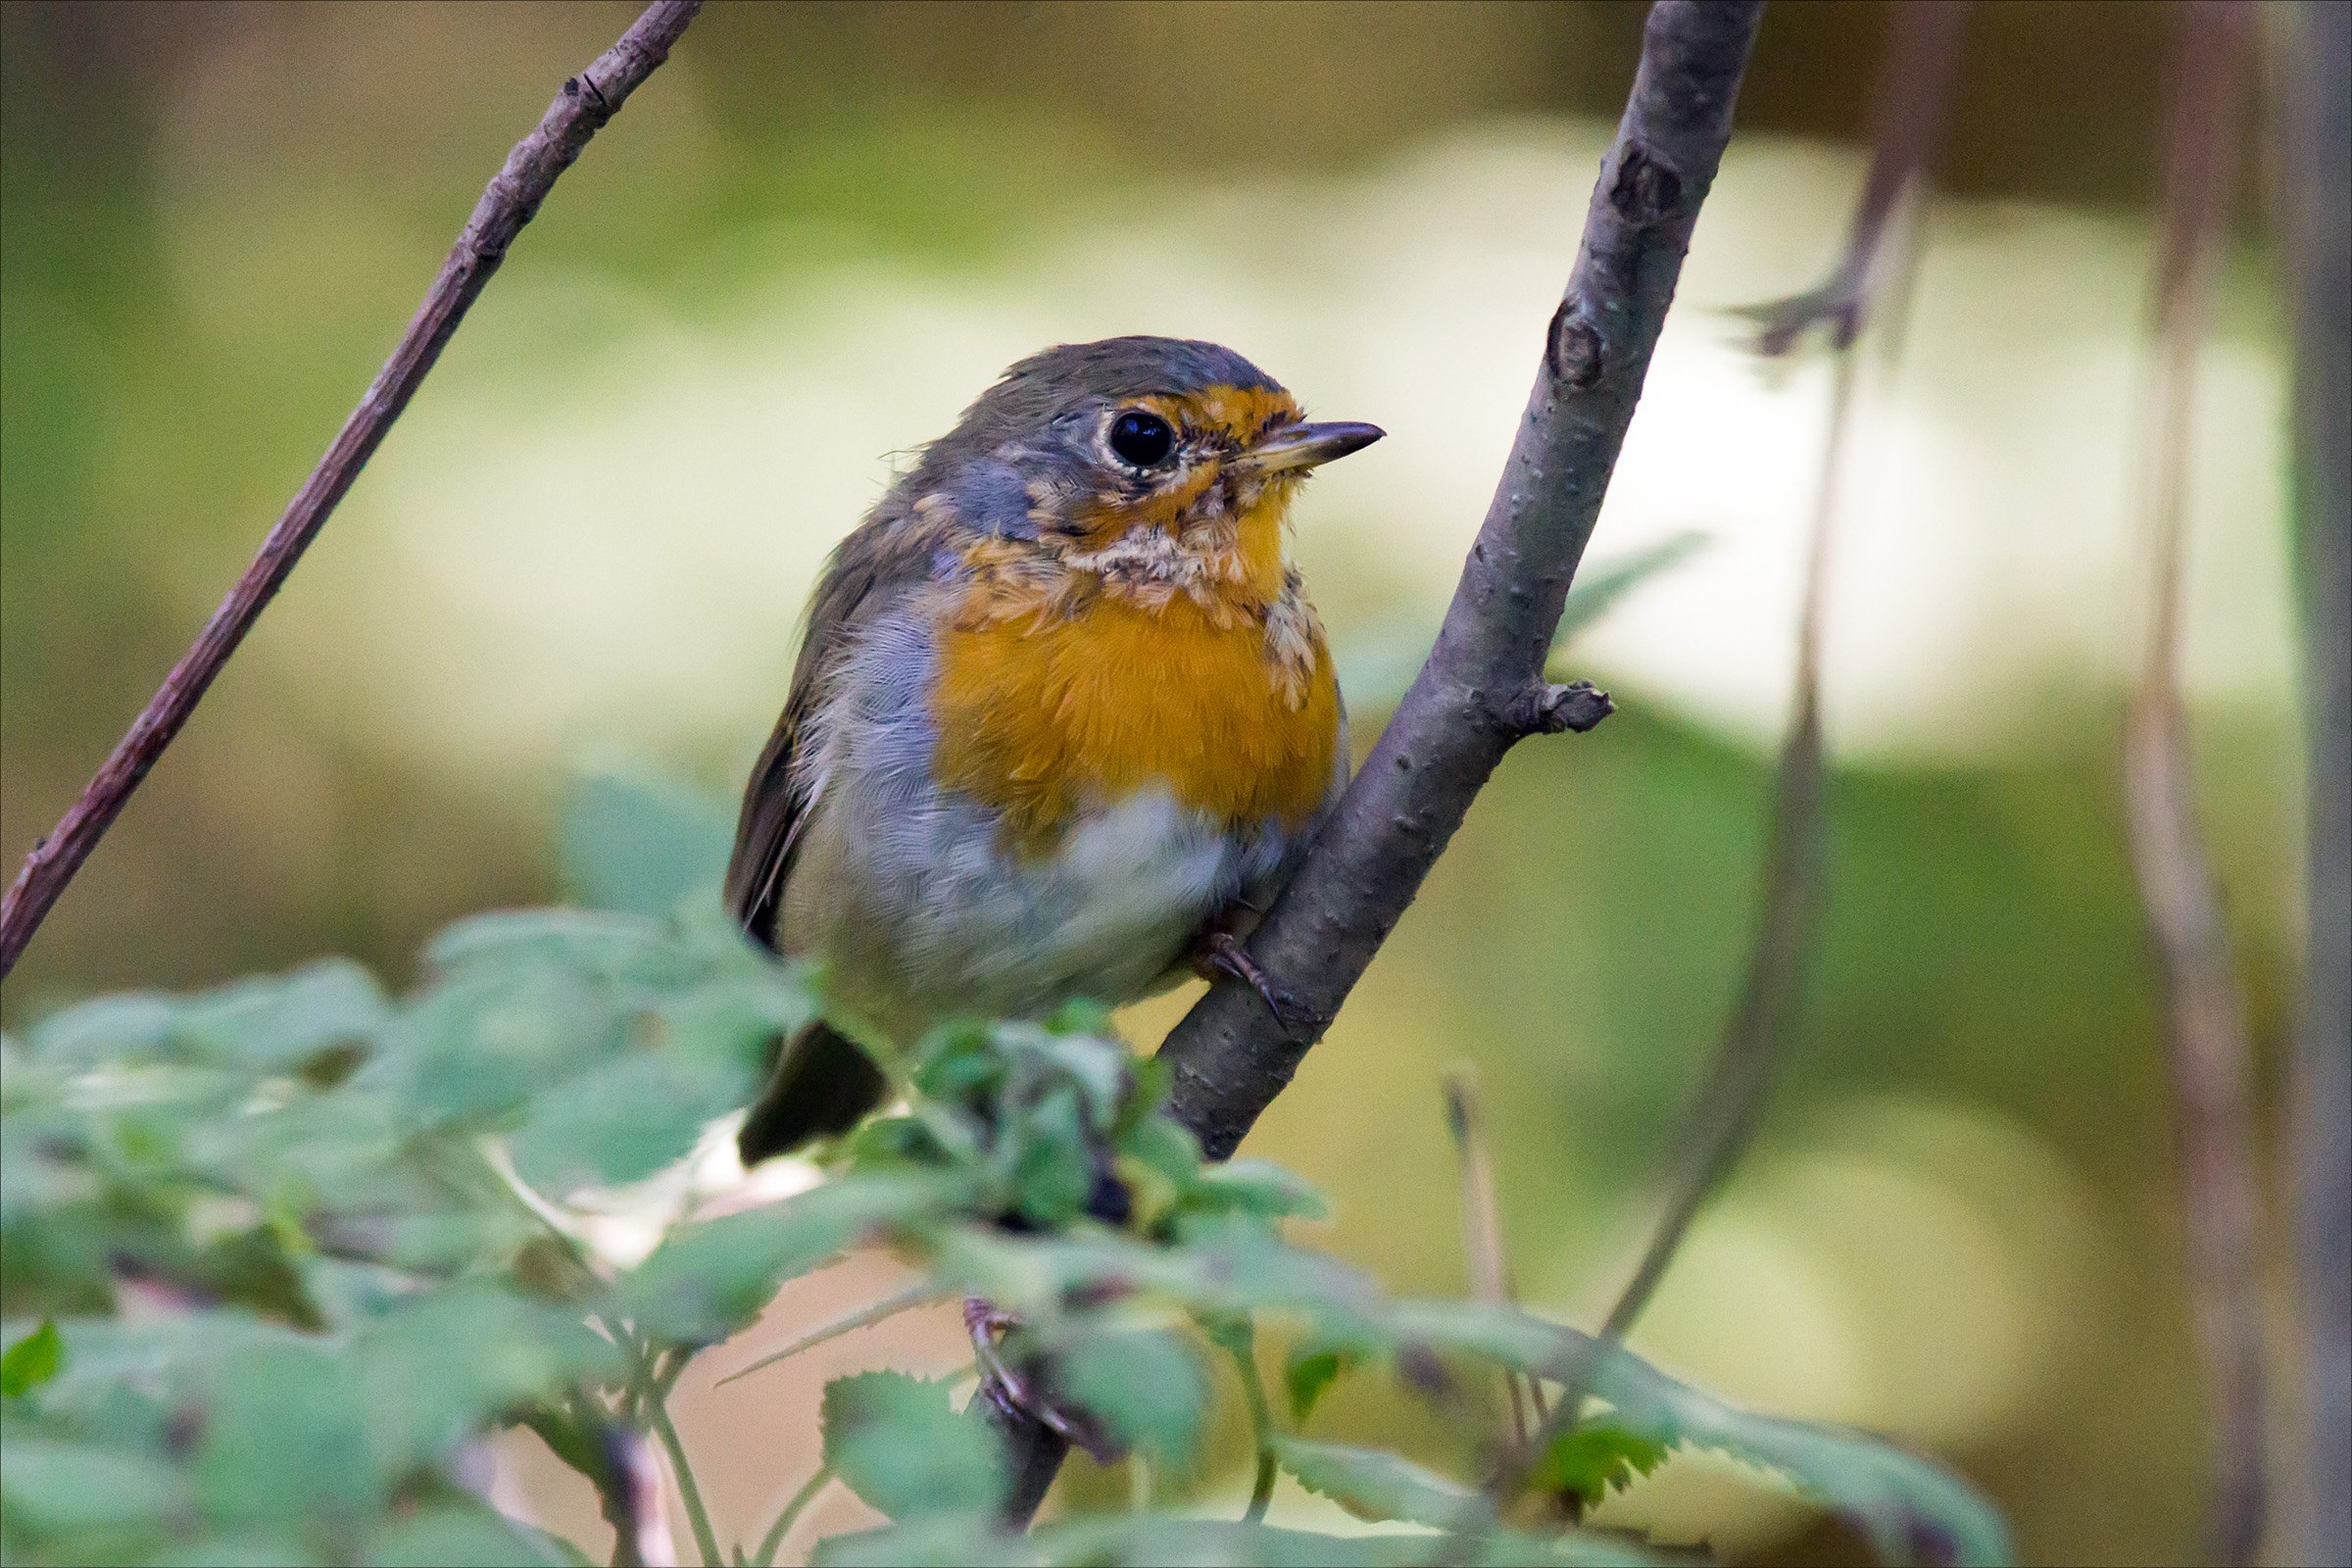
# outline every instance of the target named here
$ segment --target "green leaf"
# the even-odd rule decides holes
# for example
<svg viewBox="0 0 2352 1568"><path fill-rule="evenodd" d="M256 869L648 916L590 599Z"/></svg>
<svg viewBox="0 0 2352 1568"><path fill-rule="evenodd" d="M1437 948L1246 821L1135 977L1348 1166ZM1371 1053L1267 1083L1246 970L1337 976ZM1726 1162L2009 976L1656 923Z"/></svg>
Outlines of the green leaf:
<svg viewBox="0 0 2352 1568"><path fill-rule="evenodd" d="M636 1052L608 1061L533 1099L511 1148L518 1173L535 1189L559 1195L587 1185L613 1185L640 1180L691 1153L709 1121L748 1102L757 1084L749 1063L712 1064L686 1059L671 1052Z"/></svg>
<svg viewBox="0 0 2352 1568"><path fill-rule="evenodd" d="M1005 1132L1019 1141L1013 1170L1016 1202L1021 1215L1044 1228L1061 1226L1082 1212L1095 1181L1095 1154L1084 1126L1077 1090L1064 1084L1051 1092L1038 1107Z"/></svg>
<svg viewBox="0 0 2352 1568"><path fill-rule="evenodd" d="M1526 1568L1530 1565L1565 1565L1569 1568L1637 1568L1651 1561L1614 1542L1574 1535L1548 1538L1506 1532L1466 1539L1425 1532L1381 1532L1342 1536L1256 1525L1139 1514L1074 1519L1042 1527L1030 1539L1030 1563L1090 1568L1123 1564L1143 1568ZM878 1552L863 1560L879 1564L891 1560Z"/></svg>
<svg viewBox="0 0 2352 1568"><path fill-rule="evenodd" d="M1479 1494L1406 1459L1388 1452L1277 1435L1272 1441L1277 1462L1308 1491L1331 1498L1351 1514L1367 1520L1409 1522L1446 1531L1463 1526L1477 1514Z"/></svg>
<svg viewBox="0 0 2352 1568"><path fill-rule="evenodd" d="M1366 1359L1361 1351L1342 1348L1312 1349L1293 1356L1286 1370L1286 1384L1295 1420L1304 1422L1323 1395L1342 1373L1352 1369Z"/></svg>
<svg viewBox="0 0 2352 1568"><path fill-rule="evenodd" d="M201 1407L202 1433L194 1464L194 1478L207 1515L229 1526L294 1525L322 1516L361 1517L380 1503L390 1477L374 1456L363 1380L336 1348L288 1334L231 1349L215 1367Z"/></svg>
<svg viewBox="0 0 2352 1568"><path fill-rule="evenodd" d="M821 1411L824 1463L860 1498L892 1519L957 1513L993 1513L1004 1499L1009 1482L994 1432L975 1415L958 1414L950 1403L951 1380L923 1380L899 1372L876 1371L836 1380L825 1388Z"/></svg>
<svg viewBox="0 0 2352 1568"><path fill-rule="evenodd" d="M922 1223L953 1207L966 1191L960 1181L927 1173L879 1173L840 1178L778 1204L674 1230L618 1287L623 1313L656 1342L691 1345L714 1343L757 1316L786 1281L817 1267L878 1228Z"/></svg>
<svg viewBox="0 0 2352 1568"><path fill-rule="evenodd" d="M512 967L531 963L557 964L585 973L615 973L647 962L668 949L662 922L640 915L592 910L540 908L490 912L456 921L429 939L421 954L428 970L445 971L487 965Z"/></svg>
<svg viewBox="0 0 2352 1568"><path fill-rule="evenodd" d="M425 1508L380 1530L369 1544L365 1559L369 1568L434 1568L438 1565L465 1564L480 1568L541 1568L574 1561L554 1539L482 1507L442 1505Z"/></svg>
<svg viewBox="0 0 2352 1568"><path fill-rule="evenodd" d="M576 1315L533 1301L487 1281L468 1281L423 1294L369 1325L356 1339L348 1355L368 1416L371 1454L385 1475L402 1475L437 1457L483 1430L508 1409L552 1398L569 1383L619 1383L626 1372L616 1348L587 1329Z"/></svg>
<svg viewBox="0 0 2352 1568"><path fill-rule="evenodd" d="M1322 1196L1302 1179L1269 1161L1244 1157L1200 1170L1186 1200L1188 1207L1207 1211L1240 1213L1270 1220L1293 1217L1321 1218L1329 1211Z"/></svg>
<svg viewBox="0 0 2352 1568"><path fill-rule="evenodd" d="M1665 1448L1690 1442L1785 1473L1804 1492L1851 1521L1885 1560L2004 1564L2015 1560L2006 1525L1991 1504L1943 1467L1868 1435L1830 1426L1750 1413L1669 1378L1630 1352L1500 1304L1481 1302L1396 1303L1386 1315L1386 1327L1398 1343L1417 1343L1478 1354L1554 1381L1575 1380L1610 1406L1606 1424Z"/></svg>
<svg viewBox="0 0 2352 1568"><path fill-rule="evenodd" d="M577 780L562 812L559 853L565 884L577 901L598 908L657 916L667 913L689 895L716 891L726 863L731 834L729 818L716 805L696 792L666 781L598 772Z"/></svg>
<svg viewBox="0 0 2352 1568"><path fill-rule="evenodd" d="M808 1559L814 1568L1027 1568L1049 1560L1032 1541L1003 1533L993 1513L976 1512L926 1516L877 1529L833 1536L817 1543Z"/></svg>
<svg viewBox="0 0 2352 1568"><path fill-rule="evenodd" d="M299 1070L338 1047L366 1050L389 1014L388 1005L373 977L358 963L340 958L320 961L284 976L244 980L187 1000L177 1006L173 1032L200 1058L273 1073Z"/></svg>
<svg viewBox="0 0 2352 1568"><path fill-rule="evenodd" d="M502 959L469 964L440 979L405 1010L388 1030L388 1053L380 1075L416 1121L431 1127L453 1122L500 1122L564 1079L617 1052L623 1041L622 1021L610 997L584 970L550 962Z"/></svg>
<svg viewBox="0 0 2352 1568"><path fill-rule="evenodd" d="M186 1494L178 1476L161 1462L140 1453L86 1444L10 1434L6 1446L5 1464L0 1464L0 1506L12 1528L36 1535L69 1538L83 1531L117 1531L157 1523L186 1507Z"/></svg>
<svg viewBox="0 0 2352 1568"><path fill-rule="evenodd" d="M1530 1483L1552 1494L1574 1495L1587 1510L1597 1506L1611 1490L1624 1487L1638 1476L1646 1476L1666 1458L1667 1447L1649 1439L1603 1423L1583 1425L1560 1434L1539 1461Z"/></svg>
<svg viewBox="0 0 2352 1568"><path fill-rule="evenodd" d="M1179 1336L1166 1330L1095 1330L1054 1347L1054 1387L1104 1424L1125 1446L1151 1453L1158 1463L1178 1469L1189 1468L1198 1449L1210 1389L1198 1357Z"/></svg>
<svg viewBox="0 0 2352 1568"><path fill-rule="evenodd" d="M21 1338L0 1354L0 1396L22 1396L55 1377L63 1366L64 1345L53 1320L45 1318L36 1329Z"/></svg>
<svg viewBox="0 0 2352 1568"><path fill-rule="evenodd" d="M145 1568L315 1568L320 1560L319 1550L282 1533L240 1532L227 1535L209 1534L178 1544L150 1558L141 1559Z"/></svg>

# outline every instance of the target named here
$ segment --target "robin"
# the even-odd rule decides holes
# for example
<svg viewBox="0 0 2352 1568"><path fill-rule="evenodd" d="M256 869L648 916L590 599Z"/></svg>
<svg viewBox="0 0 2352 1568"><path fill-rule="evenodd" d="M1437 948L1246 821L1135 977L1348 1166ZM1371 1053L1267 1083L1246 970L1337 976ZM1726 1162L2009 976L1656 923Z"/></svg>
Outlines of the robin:
<svg viewBox="0 0 2352 1568"><path fill-rule="evenodd" d="M1306 421L1292 395L1236 352L1207 342L1137 336L1051 348L1014 366L919 458L832 555L814 595L782 715L747 785L725 896L751 936L782 955L820 961L836 1002L899 1042L949 1015L1038 1017L1075 997L1120 1005L1210 968L1236 973L1280 1004L1238 946L1300 857L1347 779L1346 718L1330 654L1283 544L1288 506L1311 469L1382 438L1373 424ZM783 1045L767 1089L738 1137L746 1164L850 1128L885 1099L887 1078L845 1034L818 1022Z"/></svg>

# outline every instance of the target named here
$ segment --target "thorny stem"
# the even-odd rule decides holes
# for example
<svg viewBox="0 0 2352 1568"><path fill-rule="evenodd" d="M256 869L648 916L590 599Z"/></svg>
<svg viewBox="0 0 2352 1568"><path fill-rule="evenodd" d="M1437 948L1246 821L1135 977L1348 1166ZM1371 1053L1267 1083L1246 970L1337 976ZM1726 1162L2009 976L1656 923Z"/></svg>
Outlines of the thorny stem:
<svg viewBox="0 0 2352 1568"><path fill-rule="evenodd" d="M531 134L518 143L486 188L406 331L326 452L265 540L257 556L74 804L53 829L37 841L0 904L0 979L5 977L57 900L162 755L401 415L471 306L564 170L667 55L698 10L702 0L656 0L608 51L565 84Z"/></svg>
<svg viewBox="0 0 2352 1568"><path fill-rule="evenodd" d="M919 1285L828 1324L720 1378L717 1385L721 1387L839 1337L878 1323L906 1310L942 1299L944 1294L930 1285Z"/></svg>

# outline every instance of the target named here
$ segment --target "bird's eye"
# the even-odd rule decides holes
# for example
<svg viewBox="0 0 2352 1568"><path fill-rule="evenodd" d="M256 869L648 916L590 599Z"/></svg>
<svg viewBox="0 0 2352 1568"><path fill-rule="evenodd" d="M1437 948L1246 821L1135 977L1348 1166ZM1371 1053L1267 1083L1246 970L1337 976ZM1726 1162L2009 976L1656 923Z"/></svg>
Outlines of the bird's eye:
<svg viewBox="0 0 2352 1568"><path fill-rule="evenodd" d="M1118 415L1108 434L1109 447L1122 461L1138 468L1149 468L1165 461L1175 447L1175 432L1167 421L1154 414L1140 410L1130 410Z"/></svg>

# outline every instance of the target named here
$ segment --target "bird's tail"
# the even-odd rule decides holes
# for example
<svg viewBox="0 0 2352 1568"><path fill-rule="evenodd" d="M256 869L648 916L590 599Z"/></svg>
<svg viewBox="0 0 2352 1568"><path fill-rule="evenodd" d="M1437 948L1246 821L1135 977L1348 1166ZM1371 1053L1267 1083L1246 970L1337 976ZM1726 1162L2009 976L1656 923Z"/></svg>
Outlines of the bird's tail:
<svg viewBox="0 0 2352 1568"><path fill-rule="evenodd" d="M766 1091L752 1108L737 1138L742 1162L748 1167L766 1157L791 1152L815 1139L846 1132L886 1100L888 1080L866 1054L848 1038L823 1022L816 1022L782 1043Z"/></svg>

